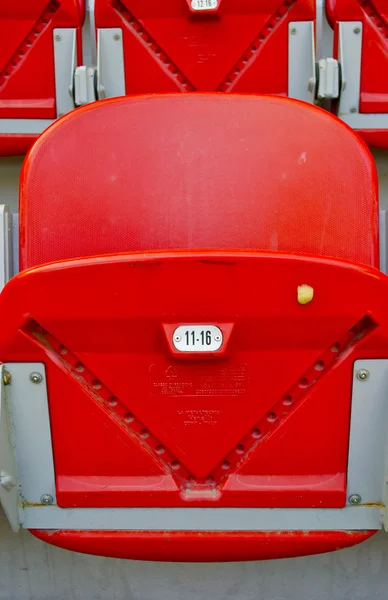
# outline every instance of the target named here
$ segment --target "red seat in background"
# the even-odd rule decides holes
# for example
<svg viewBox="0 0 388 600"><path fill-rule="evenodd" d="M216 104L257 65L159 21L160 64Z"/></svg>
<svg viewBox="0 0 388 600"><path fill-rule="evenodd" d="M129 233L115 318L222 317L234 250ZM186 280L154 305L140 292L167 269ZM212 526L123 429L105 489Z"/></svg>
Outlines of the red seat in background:
<svg viewBox="0 0 388 600"><path fill-rule="evenodd" d="M386 74L388 70L388 3L384 0L326 0L327 17L335 32L334 43L334 57L340 59L342 70L342 77L346 85L337 104L337 114L356 130L370 145L388 149L388 78ZM341 41L342 53L339 48Z"/></svg>
<svg viewBox="0 0 388 600"><path fill-rule="evenodd" d="M84 20L85 6L83 0L3 0L0 5L0 156L25 153L42 130L46 127L49 122L59 116L56 92L54 45L61 47L62 57L60 68L64 70L65 84L63 93L69 95L68 89L71 84L71 70L65 71L71 59L65 46L67 41L62 35L54 39L54 30L59 29L75 30L77 38L77 50L78 64L82 64L81 28Z"/></svg>
<svg viewBox="0 0 388 600"><path fill-rule="evenodd" d="M300 99L308 99L308 81L311 75L313 46L313 31L315 19L315 0L309 0L212 0L217 7L213 10L195 11L189 0L95 0L95 22L98 33L102 70L107 63L110 73L104 72L113 86L113 93L107 84L106 95L207 91L272 94L284 96L295 95ZM116 85L114 81L120 74L119 59L113 59L114 44L109 43L109 38L121 36L121 29L123 38L124 81ZM296 35L291 36L293 42L301 44L293 73L289 73L289 46L290 28ZM107 83L101 74L103 87ZM298 90L300 77L303 83ZM295 91L289 92L289 84ZM306 68L306 60L311 62Z"/></svg>

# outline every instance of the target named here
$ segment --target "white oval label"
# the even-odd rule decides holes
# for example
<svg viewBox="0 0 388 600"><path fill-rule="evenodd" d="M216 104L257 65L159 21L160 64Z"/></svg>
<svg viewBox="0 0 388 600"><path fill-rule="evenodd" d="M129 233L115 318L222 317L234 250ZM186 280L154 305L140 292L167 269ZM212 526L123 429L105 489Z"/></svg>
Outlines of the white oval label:
<svg viewBox="0 0 388 600"><path fill-rule="evenodd" d="M221 348L223 341L223 335L221 330L215 325L181 325L173 332L173 345L178 351L185 352L215 352Z"/></svg>
<svg viewBox="0 0 388 600"><path fill-rule="evenodd" d="M200 11L213 10L217 8L218 4L218 0L191 0L191 6L193 10Z"/></svg>

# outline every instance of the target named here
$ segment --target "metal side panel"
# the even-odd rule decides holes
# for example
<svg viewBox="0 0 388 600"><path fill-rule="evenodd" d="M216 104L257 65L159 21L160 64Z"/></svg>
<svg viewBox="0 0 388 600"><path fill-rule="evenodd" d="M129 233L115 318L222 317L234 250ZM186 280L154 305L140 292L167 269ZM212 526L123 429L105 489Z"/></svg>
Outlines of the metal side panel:
<svg viewBox="0 0 388 600"><path fill-rule="evenodd" d="M97 94L99 99L121 96L126 94L125 86L124 55L123 44L123 34L120 28L97 29Z"/></svg>
<svg viewBox="0 0 388 600"><path fill-rule="evenodd" d="M346 115L341 114L340 117L343 121L351 127L356 130L388 130L388 114L383 113L377 114L354 113Z"/></svg>
<svg viewBox="0 0 388 600"><path fill-rule="evenodd" d="M11 363L4 366L12 377L12 383L8 386L7 394L13 432L21 506L41 504L45 500L50 497L55 503L55 480L48 404L44 365L39 363Z"/></svg>
<svg viewBox="0 0 388 600"><path fill-rule="evenodd" d="M310 103L314 103L316 82L315 59L315 47L314 24L311 20L304 22L290 22L288 32L288 93L289 97L305 101Z"/></svg>
<svg viewBox="0 0 388 600"><path fill-rule="evenodd" d="M57 118L74 109L75 107L73 96L74 76L75 68L77 64L76 29L70 28L58 28L53 30L54 59L55 73L56 105Z"/></svg>
<svg viewBox="0 0 388 600"><path fill-rule="evenodd" d="M362 22L339 22L339 39L338 58L341 66L342 78L342 86L338 109L338 114L340 118L359 113L361 72L362 43L363 29Z"/></svg>
<svg viewBox="0 0 388 600"><path fill-rule="evenodd" d="M105 530L146 531L299 531L376 530L381 528L380 510L376 508L356 507L348 507L344 509L298 509L200 508L153 508L109 509L97 508L61 509L55 506L32 507L26 506L23 511L23 527L32 529Z"/></svg>
<svg viewBox="0 0 388 600"><path fill-rule="evenodd" d="M10 380L5 368L1 365L0 370L0 466L0 502L11 526L14 531L18 531L19 527L19 520L18 509L19 501L15 460L10 431L10 423L7 409L6 396L5 392L6 388L5 383L9 384ZM7 385L8 389L11 386Z"/></svg>
<svg viewBox="0 0 388 600"><path fill-rule="evenodd" d="M363 26L362 22L355 21L353 22L339 22L338 57L341 66L342 80L342 87L340 94L338 109L338 116L351 127L356 130L359 129L365 130L372 129L388 129L388 114L384 114L360 113L361 68L363 35Z"/></svg>
<svg viewBox="0 0 388 600"><path fill-rule="evenodd" d="M88 29L88 34L87 38L89 43L88 44L91 56L91 64L96 66L97 62L97 53L96 38L95 15L95 0L88 0L86 8L88 12L85 19L84 28L87 27ZM86 62L84 57L82 61Z"/></svg>
<svg viewBox="0 0 388 600"><path fill-rule="evenodd" d="M13 269L13 260L12 258L13 254L12 241L13 237L12 220L12 215L7 205L0 205L0 291L1 291L12 275Z"/></svg>
<svg viewBox="0 0 388 600"><path fill-rule="evenodd" d="M388 360L359 360L355 362L354 367L349 453L347 489L348 504L379 505L383 508L384 494L384 481L386 454L388 426Z"/></svg>
<svg viewBox="0 0 388 600"><path fill-rule="evenodd" d="M0 119L0 134L31 135L39 135L48 127L55 121L47 119Z"/></svg>

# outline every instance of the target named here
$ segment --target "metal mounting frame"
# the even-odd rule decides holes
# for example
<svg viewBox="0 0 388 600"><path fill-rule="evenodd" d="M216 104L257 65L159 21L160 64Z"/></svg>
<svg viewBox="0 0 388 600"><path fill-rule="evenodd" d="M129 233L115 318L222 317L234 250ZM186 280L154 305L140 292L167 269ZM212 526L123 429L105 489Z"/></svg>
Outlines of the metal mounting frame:
<svg viewBox="0 0 388 600"><path fill-rule="evenodd" d="M338 111L338 117L354 129L360 129L364 130L373 129L388 129L388 114L360 113L360 99L361 69L363 34L363 25L361 21L339 22L338 53L338 58L341 66L342 78L342 85L339 98Z"/></svg>
<svg viewBox="0 0 388 600"><path fill-rule="evenodd" d="M188 530L234 531L355 530L375 530L381 528L384 516L383 509L385 450L387 439L385 395L388 384L388 360L356 361L354 378L360 368L367 368L371 375L368 381L354 380L348 482L348 496L358 494L362 499L359 506L349 505L342 509L184 508L86 508L62 509L55 505L55 476L44 365L36 363L8 363L4 368L12 375L12 384L7 387L7 398L11 417L20 497L19 506L19 518L24 528L91 530ZM39 373L43 377L37 383L31 373Z"/></svg>
<svg viewBox="0 0 388 600"><path fill-rule="evenodd" d="M56 102L57 118L69 112L75 108L74 95L74 75L77 64L77 58L76 29L72 28L58 28L53 30L54 59L55 75Z"/></svg>
<svg viewBox="0 0 388 600"><path fill-rule="evenodd" d="M8 118L4 119L0 119L0 134L32 135L39 135L48 127L54 122L54 120L46 119L13 119Z"/></svg>
<svg viewBox="0 0 388 600"><path fill-rule="evenodd" d="M18 494L16 468L11 436L11 426L7 406L5 390L5 383L10 384L9 376L3 364L0 367L0 463L0 502L13 530L18 532L19 526L19 498Z"/></svg>
<svg viewBox="0 0 388 600"><path fill-rule="evenodd" d="M99 99L121 96L124 96L126 92L125 85L124 55L123 42L123 32L121 28L105 28L97 30L97 95Z"/></svg>
<svg viewBox="0 0 388 600"><path fill-rule="evenodd" d="M0 292L13 274L13 232L12 215L7 205L0 205Z"/></svg>
<svg viewBox="0 0 388 600"><path fill-rule="evenodd" d="M290 22L288 28L288 96L300 100L313 103L315 98L316 80L314 22L310 21L302 22Z"/></svg>
<svg viewBox="0 0 388 600"><path fill-rule="evenodd" d="M354 363L350 436L347 481L347 492L348 504L352 504L351 498L360 497L360 504L367 505L383 505L384 499L384 476L388 435L388 404L387 400L388 382L388 360L381 359L377 360L359 360Z"/></svg>

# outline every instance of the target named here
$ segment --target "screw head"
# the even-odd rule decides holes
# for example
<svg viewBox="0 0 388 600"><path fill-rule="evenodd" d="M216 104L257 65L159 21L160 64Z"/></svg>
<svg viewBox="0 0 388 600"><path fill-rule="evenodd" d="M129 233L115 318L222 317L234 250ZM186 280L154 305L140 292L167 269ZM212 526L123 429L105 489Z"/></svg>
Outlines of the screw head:
<svg viewBox="0 0 388 600"><path fill-rule="evenodd" d="M174 336L174 341L176 342L180 342L181 340L181 336L177 335Z"/></svg>
<svg viewBox="0 0 388 600"><path fill-rule="evenodd" d="M117 34L114 34L113 38L115 41L119 41L121 38L120 34L116 33Z"/></svg>
<svg viewBox="0 0 388 600"><path fill-rule="evenodd" d="M49 505L53 504L53 497L49 494L43 494L40 499L41 503L45 505Z"/></svg>
<svg viewBox="0 0 388 600"><path fill-rule="evenodd" d="M358 505L361 503L362 499L360 495L358 494L354 494L349 497L349 503L352 505Z"/></svg>
<svg viewBox="0 0 388 600"><path fill-rule="evenodd" d="M353 113L357 113L357 108L353 106L353 107L350 108L350 113L355 114Z"/></svg>
<svg viewBox="0 0 388 600"><path fill-rule="evenodd" d="M40 373L36 372L34 372L30 374L30 381L35 384L39 384L42 382L43 378L43 377Z"/></svg>
<svg viewBox="0 0 388 600"><path fill-rule="evenodd" d="M359 369L361 370L358 370L356 375L358 380L363 381L365 381L369 378L370 374L368 370L364 369Z"/></svg>
<svg viewBox="0 0 388 600"><path fill-rule="evenodd" d="M62 40L61 36L57 34L56 36L55 34L55 41L59 42L60 41Z"/></svg>
<svg viewBox="0 0 388 600"><path fill-rule="evenodd" d="M353 30L353 31L355 34L359 34L361 32L361 28L359 27L355 27Z"/></svg>
<svg viewBox="0 0 388 600"><path fill-rule="evenodd" d="M5 370L3 372L3 384L6 385L10 385L12 382L12 377L11 373Z"/></svg>
<svg viewBox="0 0 388 600"><path fill-rule="evenodd" d="M214 336L214 340L217 342L220 342L221 340L221 336L218 334Z"/></svg>
<svg viewBox="0 0 388 600"><path fill-rule="evenodd" d="M297 30L296 28L292 28L290 31L292 35L296 35L297 34Z"/></svg>

